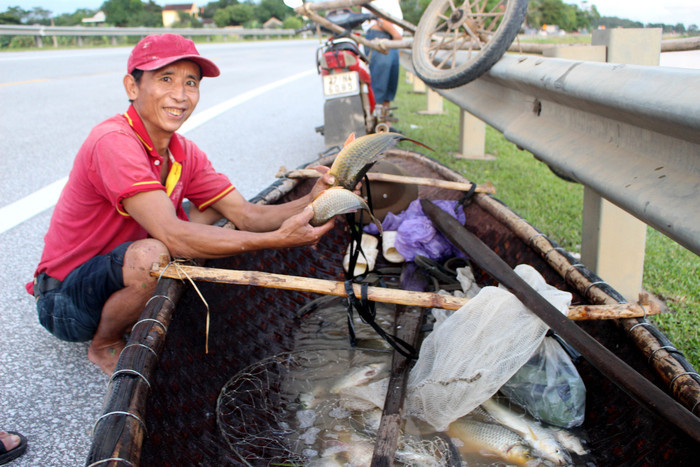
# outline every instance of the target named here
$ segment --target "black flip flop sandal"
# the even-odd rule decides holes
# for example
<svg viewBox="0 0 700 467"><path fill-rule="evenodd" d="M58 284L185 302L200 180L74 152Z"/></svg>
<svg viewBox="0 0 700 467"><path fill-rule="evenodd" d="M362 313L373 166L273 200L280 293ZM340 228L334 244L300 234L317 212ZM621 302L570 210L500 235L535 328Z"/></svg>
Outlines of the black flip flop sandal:
<svg viewBox="0 0 700 467"><path fill-rule="evenodd" d="M15 459L24 454L27 448L27 440L24 436L19 433L11 431L7 431L7 433L19 436L20 440L20 444L14 448L7 451L3 443L0 443L0 465L5 464Z"/></svg>

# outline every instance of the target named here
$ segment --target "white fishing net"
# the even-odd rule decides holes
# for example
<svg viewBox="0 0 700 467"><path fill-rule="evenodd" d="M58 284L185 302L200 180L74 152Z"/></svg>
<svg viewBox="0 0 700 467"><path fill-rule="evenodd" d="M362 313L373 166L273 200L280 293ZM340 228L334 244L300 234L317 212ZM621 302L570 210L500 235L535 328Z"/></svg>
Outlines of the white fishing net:
<svg viewBox="0 0 700 467"><path fill-rule="evenodd" d="M548 328L537 316L526 308L513 294L500 287L485 287L461 309L437 322L435 328L422 344L419 358L409 376L408 395L405 406L409 414L417 416L428 422L437 430L445 430L451 422L467 414L498 391L531 356L543 339ZM520 265L514 270L538 292L558 309L566 314L572 297L570 293L561 291L547 284L535 269L526 265Z"/></svg>

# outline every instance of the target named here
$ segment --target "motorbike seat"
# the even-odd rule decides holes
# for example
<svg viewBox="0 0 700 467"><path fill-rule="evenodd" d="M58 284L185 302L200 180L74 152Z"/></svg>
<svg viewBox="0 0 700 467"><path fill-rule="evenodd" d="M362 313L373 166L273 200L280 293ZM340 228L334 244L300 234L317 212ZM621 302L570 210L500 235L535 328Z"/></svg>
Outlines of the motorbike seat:
<svg viewBox="0 0 700 467"><path fill-rule="evenodd" d="M329 46L327 50L338 50L338 51L342 50L347 51L353 54L358 57L361 57L362 55L357 44L353 41L349 39L343 39L339 40L334 40L331 46Z"/></svg>

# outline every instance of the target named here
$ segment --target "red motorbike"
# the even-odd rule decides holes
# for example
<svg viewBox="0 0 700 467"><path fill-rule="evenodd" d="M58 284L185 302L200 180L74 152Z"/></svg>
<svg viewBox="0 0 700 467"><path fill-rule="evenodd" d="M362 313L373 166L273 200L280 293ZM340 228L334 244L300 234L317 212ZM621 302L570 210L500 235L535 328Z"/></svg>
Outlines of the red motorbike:
<svg viewBox="0 0 700 467"><path fill-rule="evenodd" d="M366 21L374 17L370 14L358 13L348 9L330 10L326 15L327 20L344 28L346 32L341 34L334 33L322 27L323 31L333 34L317 49L316 60L317 71L321 77L324 99L324 124L315 129L324 136L326 147L341 146L351 131L357 136L389 130L390 126L388 121L379 119L374 115L375 101L371 85L371 78L368 60L356 42L351 36L358 33L352 31ZM316 29L316 24L303 29Z"/></svg>

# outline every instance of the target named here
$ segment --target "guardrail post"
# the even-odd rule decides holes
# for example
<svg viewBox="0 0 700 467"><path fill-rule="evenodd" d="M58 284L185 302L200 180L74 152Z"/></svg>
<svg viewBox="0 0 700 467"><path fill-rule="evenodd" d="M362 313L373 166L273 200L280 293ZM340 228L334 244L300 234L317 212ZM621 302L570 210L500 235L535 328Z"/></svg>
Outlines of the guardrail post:
<svg viewBox="0 0 700 467"><path fill-rule="evenodd" d="M426 115L436 115L443 114L443 97L431 88L427 88L427 110L418 111L419 114Z"/></svg>
<svg viewBox="0 0 700 467"><path fill-rule="evenodd" d="M491 160L496 158L494 156L485 154L485 128L486 126L484 122L463 109L460 109L460 139L459 144L460 152L454 154L455 157L463 159L482 160L486 159Z"/></svg>
<svg viewBox="0 0 700 467"><path fill-rule="evenodd" d="M642 222L603 198L590 188L584 185L584 200L582 226L581 260L593 271L605 280L629 300L637 300L642 284L646 235L646 224ZM658 66L659 61L661 29L614 29L593 31L592 47L605 47L607 62ZM600 54L600 50L588 52Z"/></svg>
<svg viewBox="0 0 700 467"><path fill-rule="evenodd" d="M419 78L415 75L412 80L413 88L412 92L422 94L426 93L427 87L423 81Z"/></svg>
<svg viewBox="0 0 700 467"><path fill-rule="evenodd" d="M411 84L413 86L415 75L412 73L408 71L405 71L405 81L407 84Z"/></svg>

